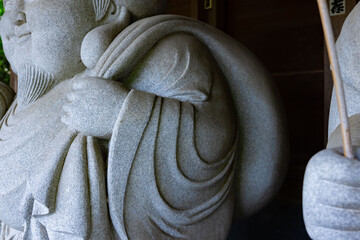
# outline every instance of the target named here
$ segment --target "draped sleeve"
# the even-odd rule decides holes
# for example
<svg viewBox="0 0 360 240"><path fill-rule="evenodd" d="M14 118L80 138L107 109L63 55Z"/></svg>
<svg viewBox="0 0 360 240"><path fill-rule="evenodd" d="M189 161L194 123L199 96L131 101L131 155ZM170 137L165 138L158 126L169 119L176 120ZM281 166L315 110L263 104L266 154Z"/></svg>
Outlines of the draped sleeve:
<svg viewBox="0 0 360 240"><path fill-rule="evenodd" d="M179 238L194 239L221 239L227 236L228 227L232 219L233 196L231 193L234 170L234 157L236 150L236 139L225 149L226 153L217 159L210 161L199 154L196 142L196 123L200 114L212 114L197 111L196 106L201 103L211 103L214 81L219 81L213 72L212 65L206 50L197 49L202 47L194 37L174 35L159 43L145 58L144 62L124 82L132 89L126 99L118 118L110 144L107 181L108 185L109 209L116 236L121 239L175 239ZM220 226L216 226L218 222L222 222ZM216 150L208 148L210 152Z"/></svg>
<svg viewBox="0 0 360 240"><path fill-rule="evenodd" d="M219 111L216 115L223 115L221 106L233 105L236 121L236 129L225 129L223 135L236 134L238 139L238 149L235 180L236 208L236 218L241 219L251 216L266 206L276 196L286 176L288 157L288 142L283 109L281 102L269 73L256 57L245 47L227 35L214 28L194 19L179 16L167 15L160 15L137 21L122 31L114 40L98 61L95 67L89 71L91 76L117 80L127 83L130 89L141 78L143 83L138 85L138 90L154 94L164 98L174 96L177 101L186 102L178 96L194 97L188 100L197 110L201 108L206 111L195 111L196 125L195 134L199 137L204 136L202 143L206 148L196 147L203 157L208 154L218 153L205 158L215 161L222 155L226 155L226 147L231 145L230 137L222 147L223 142L216 137L223 133L218 128L229 124L223 124L222 119L214 119L206 125L198 124L198 117L215 116L207 111L212 108ZM188 67L182 70L193 69L193 74L181 74L177 75L169 74L161 75L161 68L155 66L171 66L172 61L180 51L171 51L171 49L184 49L186 45L190 47L189 58L200 64L183 64ZM177 43L173 48L161 51L165 54L159 57L157 62L153 62L153 71L146 71L142 73L145 78L140 77L142 66L149 64L145 59L150 59L152 51L156 57L154 48L158 47L157 51L161 52L160 46L167 39L177 34L187 34L200 42L202 46L186 41L172 41ZM165 79L166 89L178 89L172 95L170 91L155 91L159 86L153 86L149 80L151 75L160 77L155 80ZM221 73L224 77L205 77L202 67L206 67L206 63L213 62L208 68L207 74L214 74ZM224 86L228 88L227 92L215 97L214 92L219 86ZM224 104L218 100L225 95L232 99L229 104ZM203 86L210 87L210 93L205 91L207 100L203 101ZM170 76L180 76L179 81L166 81ZM174 68L166 68L170 74L175 72L177 64L173 64ZM208 58L208 54L202 54L204 49L209 50L212 58ZM186 83L195 84L195 88L186 87ZM189 81L189 79L204 79L205 81ZM203 126L205 131L198 131ZM201 98L201 101L190 101ZM208 134L211 130L216 134ZM206 147L212 150L207 151ZM190 78L181 78L185 76Z"/></svg>

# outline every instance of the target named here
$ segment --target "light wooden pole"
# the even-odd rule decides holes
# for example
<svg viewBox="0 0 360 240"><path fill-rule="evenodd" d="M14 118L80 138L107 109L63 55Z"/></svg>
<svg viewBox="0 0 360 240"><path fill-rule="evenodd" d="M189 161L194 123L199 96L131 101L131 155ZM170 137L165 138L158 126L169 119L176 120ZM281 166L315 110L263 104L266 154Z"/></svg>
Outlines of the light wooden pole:
<svg viewBox="0 0 360 240"><path fill-rule="evenodd" d="M350 130L345 99L345 97L339 64L335 45L335 41L332 27L330 17L327 0L317 0L318 4L324 32L326 44L329 56L330 64L332 69L332 73L337 101L338 108L340 117L342 138L343 142L344 155L349 158L354 158L351 141Z"/></svg>

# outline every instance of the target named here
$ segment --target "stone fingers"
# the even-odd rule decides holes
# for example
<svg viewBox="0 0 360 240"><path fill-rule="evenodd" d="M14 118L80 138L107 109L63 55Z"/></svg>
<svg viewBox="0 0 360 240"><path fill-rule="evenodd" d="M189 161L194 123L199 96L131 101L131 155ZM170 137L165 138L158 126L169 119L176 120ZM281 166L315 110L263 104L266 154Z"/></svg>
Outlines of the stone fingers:
<svg viewBox="0 0 360 240"><path fill-rule="evenodd" d="M328 180L320 179L320 184L318 196L318 202L324 205L340 208L349 209L360 209L360 188L347 185L337 182L332 182Z"/></svg>
<svg viewBox="0 0 360 240"><path fill-rule="evenodd" d="M360 161L346 158L342 155L341 150L335 149L327 149L315 155L310 161L307 167L304 181L303 198L303 211L306 228L312 239L360 239Z"/></svg>
<svg viewBox="0 0 360 240"><path fill-rule="evenodd" d="M336 182L331 182L327 180L317 179L317 183L311 191L313 195L307 210L303 212L307 212L308 216L306 218L308 223L322 229L331 229L339 231L352 232L358 232L359 238L360 240L360 190L359 188L346 185Z"/></svg>
<svg viewBox="0 0 360 240"><path fill-rule="evenodd" d="M329 228L313 225L307 225L306 227L309 234L313 240L328 240L332 239L337 240L360 240L360 231L347 231Z"/></svg>
<svg viewBox="0 0 360 240"><path fill-rule="evenodd" d="M312 214L313 219L310 224L321 227L330 229L334 229L344 231L359 231L359 238L360 236L360 209L342 208L336 207L334 206L326 205L319 203L314 210Z"/></svg>

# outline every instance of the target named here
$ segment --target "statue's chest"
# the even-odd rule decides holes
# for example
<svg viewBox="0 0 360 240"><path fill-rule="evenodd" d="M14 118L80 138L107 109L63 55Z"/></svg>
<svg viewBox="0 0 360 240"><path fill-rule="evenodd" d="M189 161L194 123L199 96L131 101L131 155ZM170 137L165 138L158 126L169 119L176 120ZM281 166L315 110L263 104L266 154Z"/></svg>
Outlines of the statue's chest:
<svg viewBox="0 0 360 240"><path fill-rule="evenodd" d="M2 183L0 186L0 195L3 189L3 191L23 182L42 165L42 160L41 155L50 150L50 144L58 133L64 126L60 119L61 117L59 113L55 112L41 112L34 111L35 114L21 115L22 114L17 115L14 110L15 107L12 107L1 122L0 129L0 182Z"/></svg>
<svg viewBox="0 0 360 240"><path fill-rule="evenodd" d="M2 122L0 129L0 218L1 220L18 228L23 224L22 216L18 209L24 197L26 187L29 179L35 176L36 172L44 166L42 155L49 151L49 145L54 137L56 132L62 127L61 123L57 120L49 121L52 123L52 127L44 123L44 120L40 115L38 119L30 115L28 119L18 118L9 111ZM43 128L39 129L37 128L43 124Z"/></svg>

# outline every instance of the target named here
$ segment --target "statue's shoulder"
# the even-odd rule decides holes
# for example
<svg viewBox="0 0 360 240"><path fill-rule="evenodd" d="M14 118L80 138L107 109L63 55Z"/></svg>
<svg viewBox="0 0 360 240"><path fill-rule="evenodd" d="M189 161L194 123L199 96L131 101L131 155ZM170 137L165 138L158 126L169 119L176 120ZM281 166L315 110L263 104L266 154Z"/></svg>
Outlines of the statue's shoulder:
<svg viewBox="0 0 360 240"><path fill-rule="evenodd" d="M132 74L130 74L125 83L128 87L156 94L165 97L174 97L173 93L177 96L183 89L191 90L197 97L200 89L209 94L212 80L212 72L214 71L216 63L207 47L197 38L189 33L181 32L175 32L165 36L157 41L138 64Z"/></svg>
<svg viewBox="0 0 360 240"><path fill-rule="evenodd" d="M360 70L359 68L360 60L359 56L360 52L360 4L357 5L348 16L345 21L340 34L337 40L336 45L344 88L346 95L346 101L348 116L351 116L360 113L360 108L359 104L360 96ZM333 96L331 100L329 119L328 138L333 133L340 123L336 99L333 92Z"/></svg>
<svg viewBox="0 0 360 240"><path fill-rule="evenodd" d="M132 49L136 47L141 50L134 50L137 52L148 53L145 55L154 54L161 55L162 57L166 56L171 59L175 57L200 55L205 51L209 51L206 42L196 33L200 33L201 36L206 38L206 35L210 33L206 24L194 19L186 17L174 15L159 15L142 19L132 24L119 35L119 45L126 45L126 47ZM134 43L127 45L126 39L132 39ZM166 60L168 59L164 58L162 59Z"/></svg>
<svg viewBox="0 0 360 240"><path fill-rule="evenodd" d="M176 32L166 36L159 40L147 54L145 60L149 60L155 63L164 62L164 63L168 62L177 63L177 66L181 66L180 62L189 61L191 60L193 64L203 62L206 60L205 56L210 57L211 54L208 50L205 44L204 44L197 38L188 33L182 32Z"/></svg>

